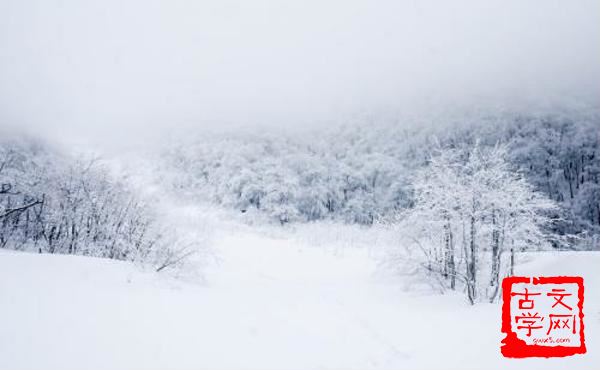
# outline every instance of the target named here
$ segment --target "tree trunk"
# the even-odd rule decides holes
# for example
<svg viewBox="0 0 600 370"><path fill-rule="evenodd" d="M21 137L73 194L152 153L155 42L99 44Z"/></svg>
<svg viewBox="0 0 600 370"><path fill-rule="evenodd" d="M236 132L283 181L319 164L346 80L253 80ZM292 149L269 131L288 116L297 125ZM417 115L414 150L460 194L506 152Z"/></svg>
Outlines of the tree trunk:
<svg viewBox="0 0 600 370"><path fill-rule="evenodd" d="M500 268L501 257L500 250L500 233L498 225L497 212L493 210L492 215L492 229L491 252L491 269L490 280L491 294L489 295L490 303L494 301L498 291Z"/></svg>
<svg viewBox="0 0 600 370"><path fill-rule="evenodd" d="M475 303L477 296L476 288L477 280L476 276L477 274L477 251L475 237L476 239L476 232L475 217L471 215L470 222L470 243L468 260L466 265L467 269L466 273L467 277L467 293L469 301L472 305Z"/></svg>
<svg viewBox="0 0 600 370"><path fill-rule="evenodd" d="M454 240L452 230L449 221L444 225L445 235L445 250L444 273L444 277L450 280L450 286L453 291L456 287L456 272L455 255Z"/></svg>
<svg viewBox="0 0 600 370"><path fill-rule="evenodd" d="M514 268L515 260L514 245L514 241L511 245L510 252L511 253L510 260L510 269L509 274L510 276L514 276Z"/></svg>

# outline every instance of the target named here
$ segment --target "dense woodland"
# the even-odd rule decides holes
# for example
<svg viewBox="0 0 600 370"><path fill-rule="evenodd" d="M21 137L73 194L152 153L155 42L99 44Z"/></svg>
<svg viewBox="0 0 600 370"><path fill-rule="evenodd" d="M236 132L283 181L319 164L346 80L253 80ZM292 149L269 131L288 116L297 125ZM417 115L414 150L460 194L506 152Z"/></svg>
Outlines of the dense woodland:
<svg viewBox="0 0 600 370"><path fill-rule="evenodd" d="M427 165L432 154L440 148L472 148L478 141L482 147L492 147L499 143L507 144L507 157L511 170L521 172L534 189L557 203L558 208L551 212L553 221L548 227L551 234L564 237L554 239L554 246L564 248L600 248L600 117L596 112L543 115L510 115L461 118L441 124L435 120L412 126L419 128L397 128L407 126L393 124L349 125L322 130L307 135L239 134L205 134L177 140L165 152L162 163L162 171L173 171L167 181L181 193L193 198L207 200L246 213L261 213L280 223L333 219L351 223L369 224L392 216L414 205L413 179L418 170Z"/></svg>

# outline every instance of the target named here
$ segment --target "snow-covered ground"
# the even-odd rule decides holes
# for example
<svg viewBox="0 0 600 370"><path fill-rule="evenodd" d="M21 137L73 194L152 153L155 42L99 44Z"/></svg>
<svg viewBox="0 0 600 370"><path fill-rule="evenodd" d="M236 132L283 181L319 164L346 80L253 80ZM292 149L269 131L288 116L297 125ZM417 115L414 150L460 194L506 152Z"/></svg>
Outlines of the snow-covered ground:
<svg viewBox="0 0 600 370"><path fill-rule="evenodd" d="M319 369L471 369L492 368L515 369L590 369L600 364L600 253L542 253L527 257L528 261L519 266L517 273L539 275L582 274L586 283L585 319L588 351L587 355L558 359L508 360L500 355L500 304L467 305L461 294L440 295L406 290L402 280L385 278L375 273L376 265L364 248L347 248L343 254L288 239L261 235L240 227L238 231L215 237L214 244L220 261L205 272L206 283L179 280L163 275L142 271L134 265L114 261L72 256L42 255L0 251L0 370L34 369Z"/></svg>

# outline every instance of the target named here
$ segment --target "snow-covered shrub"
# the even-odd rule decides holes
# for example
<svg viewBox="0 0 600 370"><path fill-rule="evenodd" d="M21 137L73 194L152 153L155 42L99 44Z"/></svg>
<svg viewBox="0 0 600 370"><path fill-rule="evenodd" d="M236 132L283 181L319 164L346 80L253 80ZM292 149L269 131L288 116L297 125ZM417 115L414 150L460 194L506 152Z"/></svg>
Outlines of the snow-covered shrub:
<svg viewBox="0 0 600 370"><path fill-rule="evenodd" d="M156 216L148 205L128 188L127 184L111 176L100 160L83 156L73 158L30 139L19 138L11 140L3 140L0 145L0 247L21 250L32 250L41 253L75 254L124 260L149 262L163 268L174 264L180 254L164 241L163 235L156 222Z"/></svg>

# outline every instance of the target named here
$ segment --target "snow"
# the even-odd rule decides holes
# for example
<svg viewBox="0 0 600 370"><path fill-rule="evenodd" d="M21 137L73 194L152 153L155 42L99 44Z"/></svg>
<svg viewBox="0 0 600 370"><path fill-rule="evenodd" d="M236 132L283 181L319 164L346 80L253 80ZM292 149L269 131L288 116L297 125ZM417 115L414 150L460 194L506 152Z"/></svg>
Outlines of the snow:
<svg viewBox="0 0 600 370"><path fill-rule="evenodd" d="M0 369L250 369L468 369L491 368L518 369L588 369L599 363L600 327L600 252L542 252L521 256L517 274L550 275L582 275L586 284L585 314L587 354L561 359L504 359L500 353L500 304L467 305L463 295L406 290L401 278L389 278L376 273L376 265L367 248L349 247L341 253L285 237L240 229L215 235L213 242L219 262L205 269L205 282L176 279L169 276L145 271L132 264L84 257L30 254L8 251L0 251Z"/></svg>

